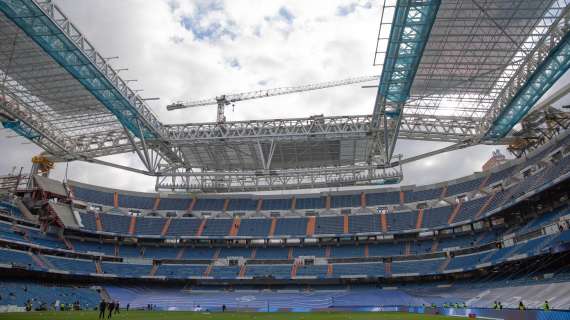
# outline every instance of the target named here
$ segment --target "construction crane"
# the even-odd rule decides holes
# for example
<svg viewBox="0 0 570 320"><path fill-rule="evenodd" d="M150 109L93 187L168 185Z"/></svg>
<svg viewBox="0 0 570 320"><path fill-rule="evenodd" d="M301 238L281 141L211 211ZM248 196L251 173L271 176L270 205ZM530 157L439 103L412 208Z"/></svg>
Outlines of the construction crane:
<svg viewBox="0 0 570 320"><path fill-rule="evenodd" d="M255 99L275 96L301 92L310 91L328 88L348 85L372 81L379 80L379 76L362 76L339 80L299 86L283 87L263 90L259 90L241 93L223 95L213 98L184 102L181 101L173 103L167 106L167 110L172 110L205 106L212 105L217 105L217 123L225 123L225 117L224 112L225 106L239 101Z"/></svg>

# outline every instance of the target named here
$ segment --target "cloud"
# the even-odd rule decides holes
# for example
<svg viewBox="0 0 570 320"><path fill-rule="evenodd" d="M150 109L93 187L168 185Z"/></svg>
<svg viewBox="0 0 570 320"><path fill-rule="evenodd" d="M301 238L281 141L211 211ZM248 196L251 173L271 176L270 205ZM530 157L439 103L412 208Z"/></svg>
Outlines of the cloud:
<svg viewBox="0 0 570 320"><path fill-rule="evenodd" d="M239 70L240 68L241 70L241 66L238 59L234 57L232 58L227 58L225 59L225 63L228 67Z"/></svg>
<svg viewBox="0 0 570 320"><path fill-rule="evenodd" d="M191 14L182 14L180 17L180 23L186 30L191 31L195 39L202 41L217 41L223 38L228 38L234 41L238 35L236 23L225 14L224 6L222 1L197 1ZM179 7L173 10L174 14Z"/></svg>
<svg viewBox="0 0 570 320"><path fill-rule="evenodd" d="M367 1L363 3L357 2L353 2L346 5L339 5L337 8L336 12L337 16L347 16L353 13L358 9L360 8L365 9L371 9L373 4L369 1Z"/></svg>
<svg viewBox="0 0 570 320"><path fill-rule="evenodd" d="M127 0L116 1L102 0L53 0L104 56L120 56L120 60L112 60L113 67L130 69L120 74L127 79L138 79L132 89L144 89L142 97L160 97L160 101L149 101L150 106L164 123L178 123L216 121L216 106L166 112L166 105L173 101L213 97L227 93L251 91L257 89L299 85L380 73L380 69L372 66L378 28L378 2L361 2L338 0L316 1L297 0L285 1L248 1L244 0L216 1L157 0L153 1ZM335 115L370 113L374 102L375 90L354 85L323 90L241 102L228 109L226 115L229 120L305 117L316 114ZM494 148L482 146L434 157L431 166L427 167L422 161L405 166L406 184L419 184L435 182L472 173L478 170ZM83 182L142 191L154 190L154 178L77 161L69 165L68 176ZM30 165L30 158L42 150L18 138L6 138L15 134L8 130L0 131L0 149L14 151L4 153L0 160L0 172L9 172L13 166ZM408 156L437 148L440 144L400 141L397 152ZM108 158L121 163L134 164L139 162L133 153ZM360 3L349 15L338 15L340 7L352 8L351 3ZM65 176L65 164L57 164L54 177ZM372 7L366 11L366 3Z"/></svg>

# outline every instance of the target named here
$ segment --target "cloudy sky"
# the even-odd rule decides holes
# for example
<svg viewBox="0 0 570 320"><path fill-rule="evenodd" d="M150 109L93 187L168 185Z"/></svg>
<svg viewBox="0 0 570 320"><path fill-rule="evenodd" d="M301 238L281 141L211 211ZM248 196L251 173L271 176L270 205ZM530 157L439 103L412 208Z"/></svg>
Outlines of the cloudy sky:
<svg viewBox="0 0 570 320"><path fill-rule="evenodd" d="M341 79L356 76L379 74L380 70L372 65L379 22L379 1L331 0L266 0L262 1L234 0L219 1L183 0L54 0L103 55L121 57L111 61L115 67L130 69L121 73L124 79L137 79L131 87L143 90L143 97L160 97L159 101L149 102L152 108L165 123L215 121L215 107L190 109L167 112L165 106L172 101L212 97L220 94ZM345 87L243 102L228 108L226 115L229 120L275 118L316 115L369 114L372 109L375 91L355 85ZM424 184L463 176L479 170L494 148L478 146L467 150L437 156L405 167L405 184ZM82 163L69 163L67 176L71 179L93 184L144 191L154 190L155 179L114 169ZM7 151L0 159L0 172L4 173L21 166L29 167L31 156L40 153L39 149L7 130L0 129L0 147ZM431 143L400 141L397 152L408 156L445 146ZM138 165L137 158L129 154L109 157L105 159L124 164ZM66 164L58 164L53 176L59 178L65 176Z"/></svg>

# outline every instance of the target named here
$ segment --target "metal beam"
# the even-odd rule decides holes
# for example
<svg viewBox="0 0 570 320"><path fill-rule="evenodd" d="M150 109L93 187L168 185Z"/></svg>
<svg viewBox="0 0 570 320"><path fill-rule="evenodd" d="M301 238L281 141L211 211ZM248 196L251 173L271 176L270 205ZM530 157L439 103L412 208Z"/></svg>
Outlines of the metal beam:
<svg viewBox="0 0 570 320"><path fill-rule="evenodd" d="M545 37L519 68L509 83L503 90L501 95L492 106L484 120L480 129L484 139L499 139L507 135L511 130L526 114L542 96L570 67L570 25L568 21L570 17L570 8L565 8L565 14L560 16L559 20L551 26L549 31Z"/></svg>

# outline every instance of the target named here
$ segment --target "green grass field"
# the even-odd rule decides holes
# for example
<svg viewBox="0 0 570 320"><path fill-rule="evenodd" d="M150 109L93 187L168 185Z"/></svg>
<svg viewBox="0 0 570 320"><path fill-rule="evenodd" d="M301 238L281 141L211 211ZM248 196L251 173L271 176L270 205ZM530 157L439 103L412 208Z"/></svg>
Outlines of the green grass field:
<svg viewBox="0 0 570 320"><path fill-rule="evenodd" d="M112 319L121 320L127 319L140 320L153 320L157 319L174 320L182 319L187 320L223 320L227 319L242 320L401 320L432 319L436 320L457 319L457 317L449 317L418 314L396 313L347 313L335 312L327 313L323 312L319 313L232 313L228 312L224 313L205 313L183 312L155 312L131 311L129 312L123 312L118 315L113 315ZM4 320L26 320L30 319L39 320L54 320L97 319L98 313L93 311L83 312L42 312L20 313L12 313L0 314L0 318Z"/></svg>

